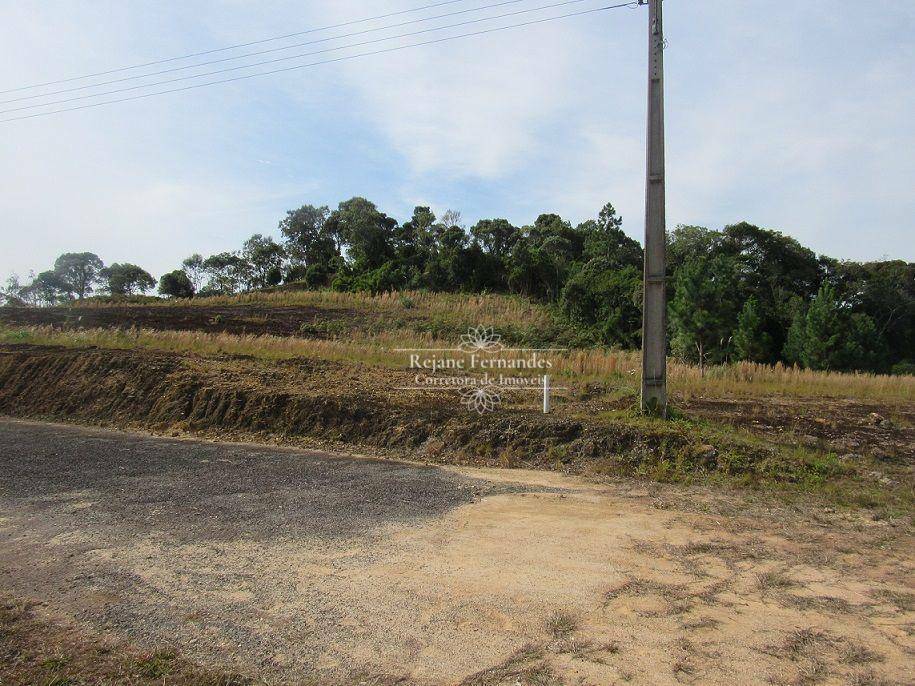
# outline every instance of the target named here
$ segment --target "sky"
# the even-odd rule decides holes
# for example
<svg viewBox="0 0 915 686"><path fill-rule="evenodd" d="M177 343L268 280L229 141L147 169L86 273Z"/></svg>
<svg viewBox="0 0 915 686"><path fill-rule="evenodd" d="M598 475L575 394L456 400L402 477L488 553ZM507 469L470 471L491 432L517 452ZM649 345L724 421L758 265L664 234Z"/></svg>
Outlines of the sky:
<svg viewBox="0 0 915 686"><path fill-rule="evenodd" d="M627 233L640 240L643 233L647 49L647 8L623 8L167 95L0 125L0 278L47 269L62 252L94 251L107 263L131 261L159 276L190 254L234 250L252 233L274 234L286 210L305 204L330 205L360 194L403 222L417 204L460 211L468 227L481 218L505 217L517 225L529 224L542 212L554 212L575 223L594 217L606 201L618 207ZM812 0L797 4L764 0L665 0L668 227L689 223L717 229L742 220L787 233L819 253L854 260L915 259L915 12L915 2ZM297 32L432 4L437 0L20 0L0 3L0 91ZM566 6L277 63L275 68L600 7L609 0L582 0ZM263 60L553 4L561 0L521 0L501 7L322 43L256 58ZM437 8L246 48L243 52L279 47L493 4L505 0L462 0ZM236 61L154 78L162 79L240 64ZM44 92L40 89L0 94L0 101ZM40 99L0 104L3 110L46 101ZM102 80L145 73L137 70L97 78ZM44 90L81 86L92 80L65 83ZM196 61L233 56L238 51L213 54ZM229 73L240 76L271 68L261 67ZM46 98L68 98L95 91L79 91ZM160 64L153 71L194 62Z"/></svg>

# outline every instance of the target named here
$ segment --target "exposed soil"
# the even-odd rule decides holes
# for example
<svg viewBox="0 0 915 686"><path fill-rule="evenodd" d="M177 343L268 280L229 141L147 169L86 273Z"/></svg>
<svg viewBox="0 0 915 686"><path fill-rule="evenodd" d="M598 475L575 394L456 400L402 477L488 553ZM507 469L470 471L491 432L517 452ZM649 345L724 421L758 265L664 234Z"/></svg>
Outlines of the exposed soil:
<svg viewBox="0 0 915 686"><path fill-rule="evenodd" d="M894 461L915 466L915 404L888 404L864 400L792 398L713 399L694 398L683 404L683 408L690 416L739 427L760 435L783 440L798 440L802 445L832 450L844 456L869 455L884 461Z"/></svg>
<svg viewBox="0 0 915 686"><path fill-rule="evenodd" d="M867 506L887 504L886 493L897 512L910 506L915 466L915 407L825 400L786 403L764 398L753 403L730 401L724 406L708 400L691 401L684 412L744 427L766 439L756 440L729 431L661 422L647 422L619 416L620 400L591 391L587 400L575 396L558 403L554 413L545 417L528 395L507 397L499 412L482 417L461 407L459 394L396 391L412 382L412 372L355 364L302 359L275 362L238 357L209 358L142 351L62 348L24 345L0 346L0 413L14 416L52 419L213 437L387 452L444 464L539 468L592 475L635 475L667 480L714 474L760 483L813 484L832 479L856 479L851 499ZM808 452L798 455L795 447L806 444Z"/></svg>
<svg viewBox="0 0 915 686"><path fill-rule="evenodd" d="M452 468L447 470L245 445L224 445L19 422L0 422L4 474L20 475L0 491L0 590L30 605L30 610L0 611L0 683L226 684L244 681L209 675L230 672L263 684L472 685L476 686L646 684L909 684L915 679L915 541L904 527L824 510L809 516L792 509L754 506L741 499L659 486L636 490L630 481L611 487L544 472ZM686 496L697 506L688 511L677 506ZM329 516L303 516L316 508Z"/></svg>
<svg viewBox="0 0 915 686"><path fill-rule="evenodd" d="M50 307L46 308L0 307L0 323L27 326L45 325L63 329L81 329L104 328L124 329L139 328L160 330L201 331L239 335L259 335L323 337L334 333L367 328L366 319L347 309L303 307L280 307L245 304L236 306L145 306L141 305L92 307Z"/></svg>

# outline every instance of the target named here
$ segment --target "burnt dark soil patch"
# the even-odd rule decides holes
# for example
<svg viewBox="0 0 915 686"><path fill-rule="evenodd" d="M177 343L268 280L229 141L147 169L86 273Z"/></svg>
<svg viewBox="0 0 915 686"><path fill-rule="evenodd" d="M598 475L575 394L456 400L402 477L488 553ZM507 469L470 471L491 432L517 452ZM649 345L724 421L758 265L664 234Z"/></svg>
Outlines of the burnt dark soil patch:
<svg viewBox="0 0 915 686"><path fill-rule="evenodd" d="M892 462L915 465L915 405L900 404L891 406L874 402L840 399L766 398L762 399L692 399L682 408L693 417L736 426L759 435L797 442L805 446L832 451L841 456L869 455L885 463Z"/></svg>
<svg viewBox="0 0 915 686"><path fill-rule="evenodd" d="M82 329L105 328L128 329L134 328L181 331L201 331L239 335L259 335L325 337L366 326L366 322L347 309L303 307L267 307L247 304L243 306L148 306L62 307L40 308L6 307L0 308L0 322L16 326L51 326L61 329Z"/></svg>
<svg viewBox="0 0 915 686"><path fill-rule="evenodd" d="M280 443L363 449L440 463L548 469L582 474L635 476L664 481L722 478L749 486L783 484L808 492L825 490L848 504L909 510L912 498L912 465L904 454L883 465L862 454L845 459L827 446L803 445L794 432L749 432L699 418L666 422L639 417L603 403L601 398L563 403L548 417L531 408L506 404L499 412L481 417L462 408L456 396L424 395L392 390L411 383L411 372L354 364L301 359L275 362L235 357L208 358L141 351L61 348L11 345L0 347L0 413L22 417L57 419L84 423ZM882 427L898 444L910 439L911 428Z"/></svg>

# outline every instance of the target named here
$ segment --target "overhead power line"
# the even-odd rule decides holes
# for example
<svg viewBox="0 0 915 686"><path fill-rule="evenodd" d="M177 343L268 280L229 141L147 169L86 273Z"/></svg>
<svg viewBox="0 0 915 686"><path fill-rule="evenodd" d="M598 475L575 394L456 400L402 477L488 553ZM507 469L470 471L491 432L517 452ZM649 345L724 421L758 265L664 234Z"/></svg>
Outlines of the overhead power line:
<svg viewBox="0 0 915 686"><path fill-rule="evenodd" d="M638 6L638 2L634 1L611 5L503 26L486 29L409 44L391 47L303 64L289 66L258 73L239 76L143 94L43 112L34 113L5 119L0 119L0 123L29 119L76 111L192 90L212 86L318 66L431 45L518 28L547 23L553 21L576 17L614 9Z"/></svg>
<svg viewBox="0 0 915 686"><path fill-rule="evenodd" d="M81 80L147 67L238 49L313 33L345 27L393 17L457 3L466 0L447 0L422 6L361 19L352 20L340 23L262 39L254 41L152 61L79 76L23 86L4 90L0 90L0 94L8 93Z"/></svg>
<svg viewBox="0 0 915 686"><path fill-rule="evenodd" d="M336 35L309 41L212 60L119 78L41 93L0 100L0 105L36 99L108 85L136 80L164 74L178 72L205 66L274 53L326 42L368 34L470 13L484 11L529 0L504 0L500 2L473 8L411 20L389 25Z"/></svg>
<svg viewBox="0 0 915 686"><path fill-rule="evenodd" d="M384 37L277 58L189 75L141 84L41 103L0 110L0 115L36 109L73 102L160 86L262 66L348 49L381 43L397 39L456 28L566 6L594 0L561 0L563 1L481 18Z"/></svg>

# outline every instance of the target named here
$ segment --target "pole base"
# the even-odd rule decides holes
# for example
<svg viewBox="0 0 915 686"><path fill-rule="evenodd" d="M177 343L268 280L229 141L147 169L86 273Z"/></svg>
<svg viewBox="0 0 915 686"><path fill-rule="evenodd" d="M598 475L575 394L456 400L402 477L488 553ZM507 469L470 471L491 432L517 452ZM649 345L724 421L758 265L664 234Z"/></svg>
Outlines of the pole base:
<svg viewBox="0 0 915 686"><path fill-rule="evenodd" d="M666 419L668 416L668 405L666 395L662 393L658 393L659 389L656 388L652 389L643 389L641 400L641 410L644 415Z"/></svg>

